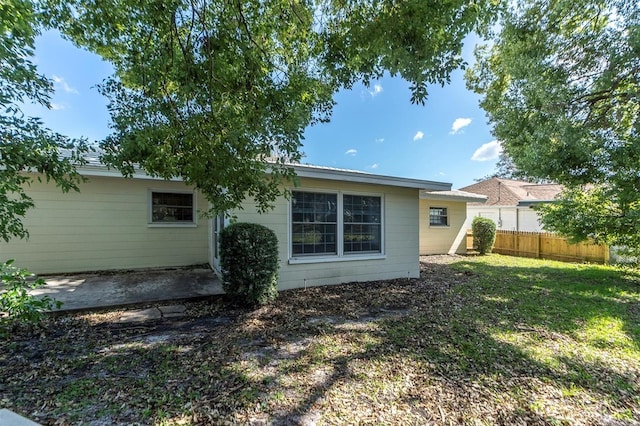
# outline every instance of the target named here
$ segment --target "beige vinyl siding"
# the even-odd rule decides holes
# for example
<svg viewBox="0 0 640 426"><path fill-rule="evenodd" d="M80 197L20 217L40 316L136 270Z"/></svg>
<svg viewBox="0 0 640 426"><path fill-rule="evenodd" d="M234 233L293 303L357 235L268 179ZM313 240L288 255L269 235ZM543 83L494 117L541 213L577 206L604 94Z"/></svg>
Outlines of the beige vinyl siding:
<svg viewBox="0 0 640 426"><path fill-rule="evenodd" d="M466 216L466 202L452 201L440 201L424 199L420 199L420 223L419 227L420 243L420 255L437 254L445 254L451 252L453 244L460 232L466 232L465 224ZM447 208L448 218L448 226L444 227L440 226L431 226L429 218L430 207L443 207ZM466 253L466 241L463 237L461 243L453 248L456 253Z"/></svg>
<svg viewBox="0 0 640 426"><path fill-rule="evenodd" d="M28 241L14 239L8 243L0 242L0 259L15 259L17 264L39 274L139 268L181 266L208 263L208 220L196 217L197 227L148 226L149 190L168 191L190 191L182 182L175 182L115 177L90 177L87 183L81 184L81 192L64 194L52 184L35 182L26 190L35 202L35 208L28 212L24 222L30 234ZM207 206L206 200L199 194L195 194L198 210L205 210Z"/></svg>
<svg viewBox="0 0 640 426"><path fill-rule="evenodd" d="M290 234L289 201L283 197L278 199L274 210L262 215L258 214L253 203L245 202L243 210L235 212L238 221L260 223L272 229L278 237L280 262L279 285L280 290L309 286L326 285L350 282L412 277L419 277L418 244L418 190L386 186L329 181L315 179L301 178L299 186L294 190L307 191L318 190L350 193L360 195L380 195L383 200L384 228L384 259L348 260L348 254L338 260L324 261L316 263L303 263L293 264L289 262L290 244Z"/></svg>

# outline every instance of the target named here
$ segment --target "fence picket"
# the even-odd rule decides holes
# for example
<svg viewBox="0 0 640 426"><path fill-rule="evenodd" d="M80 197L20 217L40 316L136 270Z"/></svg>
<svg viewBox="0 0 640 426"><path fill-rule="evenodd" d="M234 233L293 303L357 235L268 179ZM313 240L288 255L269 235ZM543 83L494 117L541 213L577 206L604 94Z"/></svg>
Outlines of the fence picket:
<svg viewBox="0 0 640 426"><path fill-rule="evenodd" d="M555 234L541 232L511 231L497 230L493 252L520 257L526 257L548 259L569 262L582 262L609 263L609 247L605 245L599 245L586 243L570 244L566 239ZM467 250L473 250L473 235L471 229L467 233Z"/></svg>

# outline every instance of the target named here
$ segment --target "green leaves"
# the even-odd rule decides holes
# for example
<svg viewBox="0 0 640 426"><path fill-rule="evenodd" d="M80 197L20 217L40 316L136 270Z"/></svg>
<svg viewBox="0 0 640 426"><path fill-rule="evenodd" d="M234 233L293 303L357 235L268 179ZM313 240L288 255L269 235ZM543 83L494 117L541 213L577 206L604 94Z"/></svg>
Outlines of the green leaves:
<svg viewBox="0 0 640 426"><path fill-rule="evenodd" d="M0 239L6 241L16 236L24 239L28 234L21 221L29 208L33 207L33 201L23 190L35 177L28 172L37 172L48 181L53 180L63 191L78 190L78 183L82 180L75 170L75 165L82 164L81 153L86 150L84 142L72 140L44 128L40 120L32 117L25 117L21 110L21 104L28 102L38 103L48 107L52 88L51 82L38 72L31 60L34 50L34 39L40 29L39 16L34 9L33 2L22 0L13 0L0 3ZM61 149L68 149L68 157L60 159Z"/></svg>
<svg viewBox="0 0 640 426"><path fill-rule="evenodd" d="M235 223L223 229L220 235L220 251L223 281L222 285L226 293L237 303L252 306L258 306L265 305L273 301L278 296L278 242L276 234L270 229L262 225L251 223Z"/></svg>
<svg viewBox="0 0 640 426"><path fill-rule="evenodd" d="M599 187L570 189L564 191L560 200L555 203L538 207L542 214L542 221L546 229L552 230L568 236L575 242L589 240L599 243L622 246L621 250L629 254L637 255L640 245L640 204L637 200L637 194L626 194L618 189Z"/></svg>
<svg viewBox="0 0 640 426"><path fill-rule="evenodd" d="M44 310L49 310L60 307L62 303L54 300L47 296L39 298L34 298L27 293L28 289L38 288L45 285L45 282L41 279L29 281L31 273L24 269L13 267L13 259L0 264L0 337L7 337L13 327L20 325L36 325L41 321Z"/></svg>
<svg viewBox="0 0 640 426"><path fill-rule="evenodd" d="M48 22L79 45L98 53L114 64L117 73L99 88L109 98L114 132L103 144L106 162L129 175L137 165L152 175L167 178L180 176L203 192L217 212L237 208L246 197L254 198L259 209L266 210L283 191L279 183L294 176L286 164L300 161L303 132L306 127L330 119L334 93L359 81L366 84L388 72L412 81L412 102L425 103L427 83L447 83L451 71L461 66L461 41L470 31L484 31L497 7L492 1L434 1L412 0L399 3L380 0L234 1L167 1L102 0L94 2L48 0L44 12Z"/></svg>
<svg viewBox="0 0 640 426"><path fill-rule="evenodd" d="M616 210L626 211L631 203L639 201L640 177L637 172L640 168L640 65L637 35L640 24L640 7L637 2L605 0L549 2L523 0L503 16L501 33L494 38L494 46L477 51L478 62L467 74L468 87L485 96L480 104L488 113L496 137L502 142L505 154L512 160L516 170L536 180L550 180L566 185L575 193L583 190L585 185L594 185L608 197L597 196L589 201L602 200L599 210L606 212L613 201ZM621 242L636 230L614 225L616 215L604 214L613 221L585 221L582 226L553 226L557 230L577 238L587 235L607 235L607 240ZM573 208L585 208L580 217L589 216L586 203L577 203L568 192Z"/></svg>
<svg viewBox="0 0 640 426"><path fill-rule="evenodd" d="M43 76L38 74L30 59L34 52L34 39L38 32L38 28L35 24L36 18L32 2L27 0L13 0L0 2L0 110L3 114L16 114L19 110L16 103L29 100L48 106L49 94L52 89L51 83Z"/></svg>
<svg viewBox="0 0 640 426"><path fill-rule="evenodd" d="M478 216L474 218L472 224L473 240L473 244L480 254L481 256L492 252L496 237L496 225L494 221L488 218Z"/></svg>

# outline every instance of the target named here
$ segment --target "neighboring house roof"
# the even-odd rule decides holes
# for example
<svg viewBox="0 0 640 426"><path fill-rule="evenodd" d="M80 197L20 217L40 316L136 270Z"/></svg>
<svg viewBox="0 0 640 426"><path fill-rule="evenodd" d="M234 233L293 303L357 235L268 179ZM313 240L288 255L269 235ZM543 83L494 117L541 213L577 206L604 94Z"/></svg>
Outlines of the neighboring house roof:
<svg viewBox="0 0 640 426"><path fill-rule="evenodd" d="M508 206L529 205L544 202L553 201L562 190L564 186L557 184L537 184L528 182L506 179L496 178L492 178L461 188L462 191L485 195L487 197L486 206ZM473 203L473 205L478 205L481 203Z"/></svg>
<svg viewBox="0 0 640 426"><path fill-rule="evenodd" d="M287 164L293 168L299 177L314 178L347 182L364 183L410 188L432 191L451 191L452 184L444 182L380 175L354 170L304 164ZM88 152L84 157L87 162L84 166L78 167L78 171L82 174L88 176L122 176L118 170L109 168L100 161L100 152ZM143 179L165 180L148 175L142 170L136 170L132 178ZM181 178L175 178L171 180L179 181ZM65 152L61 154L65 157Z"/></svg>

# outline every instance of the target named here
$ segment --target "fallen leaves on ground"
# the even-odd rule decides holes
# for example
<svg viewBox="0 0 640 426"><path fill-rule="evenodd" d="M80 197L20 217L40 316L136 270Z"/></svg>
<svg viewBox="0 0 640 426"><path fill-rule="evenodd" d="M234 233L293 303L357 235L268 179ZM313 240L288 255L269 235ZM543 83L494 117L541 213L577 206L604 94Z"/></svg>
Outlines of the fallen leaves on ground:
<svg viewBox="0 0 640 426"><path fill-rule="evenodd" d="M577 357L556 367L539 361L520 346L500 339L493 322L507 314L493 315L482 298L477 273L446 265L452 257L424 258L421 277L284 291L274 303L253 311L233 307L222 297L187 304L186 316L141 323L119 323L123 310L65 314L49 318L38 334L19 333L10 340L0 342L0 405L46 425L89 424L94 426L118 424L444 424L637 424L640 368L633 360L616 359L616 369ZM550 339L559 345L572 344L574 335L529 325L516 315L511 323L500 325L515 330L512 337ZM491 302L506 312L509 302ZM572 374L581 367L586 380Z"/></svg>

